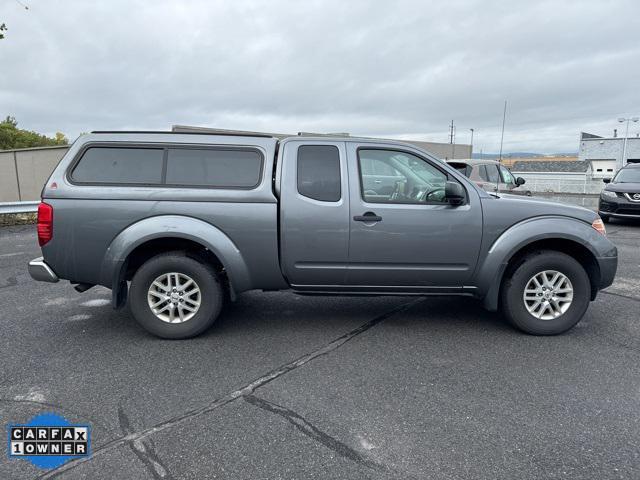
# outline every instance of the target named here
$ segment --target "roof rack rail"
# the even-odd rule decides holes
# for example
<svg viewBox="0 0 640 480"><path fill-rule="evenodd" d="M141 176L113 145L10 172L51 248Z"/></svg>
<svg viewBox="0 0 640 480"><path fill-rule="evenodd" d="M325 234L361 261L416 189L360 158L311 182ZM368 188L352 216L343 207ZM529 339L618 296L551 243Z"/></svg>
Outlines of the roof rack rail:
<svg viewBox="0 0 640 480"><path fill-rule="evenodd" d="M229 132L215 131L156 131L134 130L97 130L89 132L93 134L179 134L202 135L234 136L254 137L273 138L274 136L269 134L255 133L247 133L228 131Z"/></svg>
<svg viewBox="0 0 640 480"><path fill-rule="evenodd" d="M189 126L183 125L173 125L171 131L174 133L197 133L211 135L236 136L258 137L273 138L284 138L292 135L273 133L238 130L214 128L210 127Z"/></svg>
<svg viewBox="0 0 640 480"><path fill-rule="evenodd" d="M297 133L297 136L316 137L351 137L350 133L346 132L334 132L324 133L310 132L306 132L302 131Z"/></svg>

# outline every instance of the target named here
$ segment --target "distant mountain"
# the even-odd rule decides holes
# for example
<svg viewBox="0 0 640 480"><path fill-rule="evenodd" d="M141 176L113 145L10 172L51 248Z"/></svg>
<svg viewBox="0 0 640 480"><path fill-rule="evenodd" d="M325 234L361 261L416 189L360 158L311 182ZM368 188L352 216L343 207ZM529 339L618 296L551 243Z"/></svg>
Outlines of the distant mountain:
<svg viewBox="0 0 640 480"><path fill-rule="evenodd" d="M561 153L553 153L545 154L529 152L507 152L502 154L502 158L516 159L519 158L533 158L556 157L576 157L578 153L569 153L565 152ZM474 152L472 156L473 159L488 159L495 160L499 158L499 153L485 153L481 154L478 152Z"/></svg>

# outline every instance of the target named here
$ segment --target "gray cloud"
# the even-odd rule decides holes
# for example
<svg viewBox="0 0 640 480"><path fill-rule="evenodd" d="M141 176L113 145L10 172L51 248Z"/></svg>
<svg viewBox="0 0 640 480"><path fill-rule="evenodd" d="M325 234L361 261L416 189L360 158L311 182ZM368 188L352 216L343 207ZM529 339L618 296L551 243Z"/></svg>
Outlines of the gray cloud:
<svg viewBox="0 0 640 480"><path fill-rule="evenodd" d="M509 100L504 149L547 152L576 150L581 129L609 135L619 115L640 114L640 95L636 81L640 74L640 5L636 0L602 1L465 1L431 2L298 1L154 2L113 0L105 2L27 0L28 12L16 2L3 0L1 19L10 28L0 46L0 114L15 114L23 127L46 132L63 131L72 137L85 130L115 128L165 129L175 123L274 131L345 131L357 134L446 141L449 120L456 120L459 142L469 142L469 127L476 129L476 150L498 151L503 100Z"/></svg>

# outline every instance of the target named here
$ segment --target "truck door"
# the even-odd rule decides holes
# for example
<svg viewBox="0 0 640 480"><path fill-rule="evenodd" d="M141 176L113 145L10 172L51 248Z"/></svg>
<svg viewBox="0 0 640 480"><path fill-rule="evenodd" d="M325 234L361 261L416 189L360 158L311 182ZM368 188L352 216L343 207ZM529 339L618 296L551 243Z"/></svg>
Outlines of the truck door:
<svg viewBox="0 0 640 480"><path fill-rule="evenodd" d="M467 191L467 199L464 205L456 206L447 203L444 197L445 181L457 181L453 175L448 174L438 162L422 156L417 152L389 145L361 144L348 142L347 147L351 204L349 262L346 284L356 286L383 287L395 286L434 287L461 287L470 279L476 264L482 236L482 210L477 192L460 181ZM390 194L364 187L363 177L374 168L376 163L384 163L402 177Z"/></svg>
<svg viewBox="0 0 640 480"><path fill-rule="evenodd" d="M344 285L348 260L349 236L349 189L347 178L345 143L319 140L319 141L285 140L281 146L280 215L281 268L290 284L295 287L331 285Z"/></svg>

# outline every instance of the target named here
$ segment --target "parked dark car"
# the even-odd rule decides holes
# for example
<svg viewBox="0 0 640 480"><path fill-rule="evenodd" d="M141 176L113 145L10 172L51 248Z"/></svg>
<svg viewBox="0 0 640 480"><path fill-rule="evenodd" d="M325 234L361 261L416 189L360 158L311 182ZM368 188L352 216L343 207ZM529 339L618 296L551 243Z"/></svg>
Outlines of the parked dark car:
<svg viewBox="0 0 640 480"><path fill-rule="evenodd" d="M600 194L599 205L599 214L604 222L608 222L611 217L618 218L640 218L640 164L628 164L617 172L613 179L606 178L602 181L607 184Z"/></svg>
<svg viewBox="0 0 640 480"><path fill-rule="evenodd" d="M611 285L617 268L617 249L607 238L598 214L585 208L486 192L464 175L419 148L399 142L347 137L296 136L280 139L266 135L226 135L155 132L98 132L78 138L44 186L36 227L43 255L28 264L33 279L50 282L67 279L81 292L99 284L112 289L113 307L123 307L128 299L134 318L150 332L165 338L187 338L201 333L217 319L223 304L250 290L292 290L298 294L333 295L458 295L478 297L491 312L500 309L513 324L529 334L558 334L576 325L599 290Z"/></svg>
<svg viewBox="0 0 640 480"><path fill-rule="evenodd" d="M524 189L519 189L520 186L525 184L525 180L521 177L515 177L508 168L496 161L490 160L448 160L447 163L460 172L469 178L486 191L491 192L498 192L516 194L531 196L531 192Z"/></svg>

